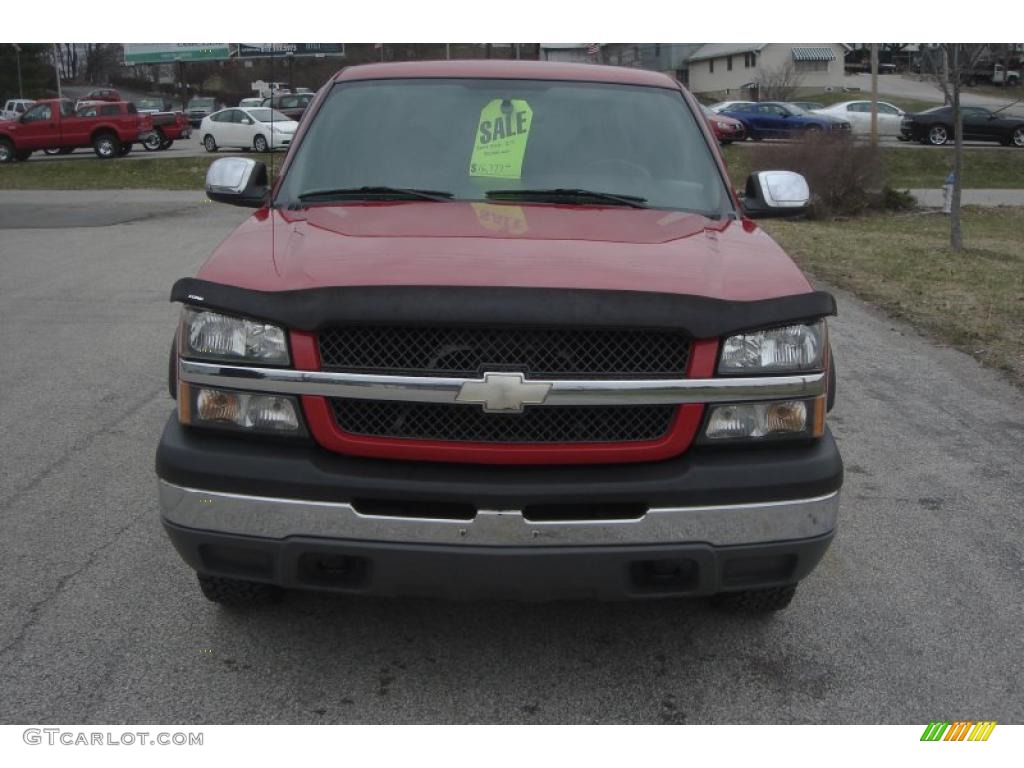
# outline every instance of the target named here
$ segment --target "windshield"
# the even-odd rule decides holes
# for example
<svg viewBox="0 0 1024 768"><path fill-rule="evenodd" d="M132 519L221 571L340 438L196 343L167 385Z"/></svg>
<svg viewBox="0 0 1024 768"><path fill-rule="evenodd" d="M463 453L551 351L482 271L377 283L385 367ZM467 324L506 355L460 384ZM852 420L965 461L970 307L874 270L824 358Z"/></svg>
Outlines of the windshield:
<svg viewBox="0 0 1024 768"><path fill-rule="evenodd" d="M272 110L268 108L251 108L247 111L254 119L260 122L269 122L272 120L275 122L291 122L292 118L277 110Z"/></svg>
<svg viewBox="0 0 1024 768"><path fill-rule="evenodd" d="M189 108L194 108L213 107L216 101L212 98L194 98L188 103Z"/></svg>
<svg viewBox="0 0 1024 768"><path fill-rule="evenodd" d="M480 79L398 79L336 84L309 128L282 182L276 204L296 205L301 195L328 190L389 187L450 193L455 200L483 201L489 191L524 190L520 200L544 202L539 194L533 199L525 190L585 190L640 199L649 207L694 211L716 216L732 208L726 187L698 124L678 91L648 87L557 81Z"/></svg>

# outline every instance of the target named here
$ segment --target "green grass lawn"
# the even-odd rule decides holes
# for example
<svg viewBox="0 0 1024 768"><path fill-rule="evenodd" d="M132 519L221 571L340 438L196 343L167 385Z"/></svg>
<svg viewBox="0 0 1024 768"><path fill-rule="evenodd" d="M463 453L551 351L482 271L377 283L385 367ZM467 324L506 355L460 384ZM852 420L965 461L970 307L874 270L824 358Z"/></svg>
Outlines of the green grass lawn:
<svg viewBox="0 0 1024 768"><path fill-rule="evenodd" d="M203 189L207 169L214 159L229 156L228 152L215 155L177 158L149 158L143 159L121 158L106 160L90 157L72 160L38 161L34 157L25 162L18 162L0 166L0 189L53 189L70 190L93 189L165 189L174 190ZM242 156L270 162L270 154L247 153ZM274 156L274 164L279 166L285 157L282 153Z"/></svg>
<svg viewBox="0 0 1024 768"><path fill-rule="evenodd" d="M831 284L849 290L894 315L969 353L987 365L1009 372L1016 382L1024 386L1024 251L1020 248L1024 234L1024 208L966 208L963 219L964 239L968 249L958 254L949 249L949 218L935 213L881 214L835 222L768 220L762 224L805 270Z"/></svg>
<svg viewBox="0 0 1024 768"><path fill-rule="evenodd" d="M953 159L953 147L922 147L907 148L887 147L881 149L887 183L897 189L941 187L952 167ZM996 151L979 148L965 149L963 187L978 189L990 188L1003 189L1024 189L1024 151ZM758 161L759 146L739 146L731 145L723 148L725 158L733 183L741 187Z"/></svg>

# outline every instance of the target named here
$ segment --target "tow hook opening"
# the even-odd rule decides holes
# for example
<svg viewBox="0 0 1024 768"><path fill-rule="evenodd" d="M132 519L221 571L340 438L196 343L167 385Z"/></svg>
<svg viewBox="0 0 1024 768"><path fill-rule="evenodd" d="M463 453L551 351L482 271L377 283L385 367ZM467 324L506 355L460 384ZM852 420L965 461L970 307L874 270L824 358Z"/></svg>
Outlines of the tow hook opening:
<svg viewBox="0 0 1024 768"><path fill-rule="evenodd" d="M305 553L298 560L298 578L304 583L323 587L346 588L356 588L365 582L369 571L369 563L365 558L345 555L332 555L317 553Z"/></svg>
<svg viewBox="0 0 1024 768"><path fill-rule="evenodd" d="M691 590L697 586L699 567L695 560L684 558L662 559L635 561L630 564L630 574L632 582L638 590L646 592L679 592Z"/></svg>

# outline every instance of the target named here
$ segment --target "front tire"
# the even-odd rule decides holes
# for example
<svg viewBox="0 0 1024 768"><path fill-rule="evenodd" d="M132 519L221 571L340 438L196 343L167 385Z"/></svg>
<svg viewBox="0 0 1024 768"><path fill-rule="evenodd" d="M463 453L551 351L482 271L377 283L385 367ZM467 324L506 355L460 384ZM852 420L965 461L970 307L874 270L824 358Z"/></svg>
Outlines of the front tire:
<svg viewBox="0 0 1024 768"><path fill-rule="evenodd" d="M203 144L206 151L212 153L216 152L218 148L216 141L212 135L208 134L203 138Z"/></svg>
<svg viewBox="0 0 1024 768"><path fill-rule="evenodd" d="M268 144L266 138L262 135L257 135L254 139L254 150L260 153L264 153L268 151Z"/></svg>
<svg viewBox="0 0 1024 768"><path fill-rule="evenodd" d="M6 139L0 139L0 164L13 162L14 158L14 148L12 143Z"/></svg>
<svg viewBox="0 0 1024 768"><path fill-rule="evenodd" d="M156 151L162 148L163 138L162 133L155 131L145 139L142 143L143 148L148 152Z"/></svg>
<svg viewBox="0 0 1024 768"><path fill-rule="evenodd" d="M1011 136L1010 143L1014 146L1020 148L1024 148L1024 126L1018 126L1013 132Z"/></svg>
<svg viewBox="0 0 1024 768"><path fill-rule="evenodd" d="M948 141L950 132L945 125L937 124L928 129L927 136L927 143L933 146L942 146Z"/></svg>
<svg viewBox="0 0 1024 768"><path fill-rule="evenodd" d="M120 154L121 144L113 133L101 133L94 138L93 143L94 153L101 159L112 159Z"/></svg>
<svg viewBox="0 0 1024 768"><path fill-rule="evenodd" d="M210 601L226 607L235 608L252 608L275 603L282 599L284 590L274 585L198 573L197 578L203 595Z"/></svg>
<svg viewBox="0 0 1024 768"><path fill-rule="evenodd" d="M795 594L796 588L795 583L787 586L745 590L734 592L720 593L710 598L713 607L724 612L746 614L758 614L771 613L782 610L789 606Z"/></svg>

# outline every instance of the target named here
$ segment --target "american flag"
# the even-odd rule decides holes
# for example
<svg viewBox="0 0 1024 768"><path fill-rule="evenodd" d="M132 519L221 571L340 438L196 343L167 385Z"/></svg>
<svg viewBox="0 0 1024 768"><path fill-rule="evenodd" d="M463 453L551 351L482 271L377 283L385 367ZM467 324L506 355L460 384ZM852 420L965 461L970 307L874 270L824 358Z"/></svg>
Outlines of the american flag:
<svg viewBox="0 0 1024 768"><path fill-rule="evenodd" d="M600 44L595 43L587 44L587 54L590 56L595 57L599 55L600 51Z"/></svg>

